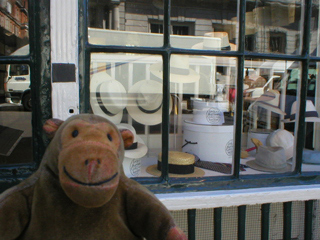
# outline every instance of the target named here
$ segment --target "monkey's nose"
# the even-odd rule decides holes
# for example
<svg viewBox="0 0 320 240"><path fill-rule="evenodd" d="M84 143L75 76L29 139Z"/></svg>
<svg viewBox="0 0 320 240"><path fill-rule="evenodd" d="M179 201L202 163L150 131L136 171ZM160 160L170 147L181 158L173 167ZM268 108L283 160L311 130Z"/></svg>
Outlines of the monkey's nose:
<svg viewBox="0 0 320 240"><path fill-rule="evenodd" d="M84 160L86 161L84 162L87 167L88 174L88 178L90 182L93 174L94 175L95 172L98 167L101 163L100 159L91 159L93 160L86 159L88 160Z"/></svg>

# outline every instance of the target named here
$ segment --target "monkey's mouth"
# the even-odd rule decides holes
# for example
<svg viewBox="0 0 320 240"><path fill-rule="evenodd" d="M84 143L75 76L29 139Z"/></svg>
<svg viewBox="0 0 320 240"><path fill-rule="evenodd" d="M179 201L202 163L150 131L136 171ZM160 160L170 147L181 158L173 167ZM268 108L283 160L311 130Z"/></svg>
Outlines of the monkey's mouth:
<svg viewBox="0 0 320 240"><path fill-rule="evenodd" d="M109 178L105 180L99 181L100 182L89 183L83 182L75 178L67 171L65 167L63 167L64 172L69 179L78 184L86 186L99 186L108 182L109 182L115 178L118 174L118 172L117 172L112 176Z"/></svg>

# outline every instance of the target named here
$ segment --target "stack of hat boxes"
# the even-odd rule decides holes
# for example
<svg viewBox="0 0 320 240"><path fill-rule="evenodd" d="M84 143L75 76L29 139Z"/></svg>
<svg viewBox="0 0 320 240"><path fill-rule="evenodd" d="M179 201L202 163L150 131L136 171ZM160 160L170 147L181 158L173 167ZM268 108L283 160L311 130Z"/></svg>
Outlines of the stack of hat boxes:
<svg viewBox="0 0 320 240"><path fill-rule="evenodd" d="M229 125L225 124L224 112L228 111L228 101L220 101L204 99L193 99L193 118L184 120L183 125L183 147L181 151L194 154L202 160L214 162L227 163L232 163L233 147L233 124Z"/></svg>

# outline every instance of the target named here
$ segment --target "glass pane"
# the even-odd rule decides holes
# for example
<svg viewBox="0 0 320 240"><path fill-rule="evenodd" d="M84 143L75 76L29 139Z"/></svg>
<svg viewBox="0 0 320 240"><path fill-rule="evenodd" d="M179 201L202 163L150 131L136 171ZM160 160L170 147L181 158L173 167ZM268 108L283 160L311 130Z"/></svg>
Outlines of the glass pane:
<svg viewBox="0 0 320 240"><path fill-rule="evenodd" d="M158 0L138 2L133 0L125 1L116 0L114 1L99 1L89 0L89 16L88 29L89 41L91 44L108 45L138 46L159 47L163 45L163 4L161 0Z"/></svg>
<svg viewBox="0 0 320 240"><path fill-rule="evenodd" d="M237 18L238 8L238 2L235 0L225 1L221 0L213 1L185 1L173 0L171 8L171 43L172 47L211 50L237 50L236 44L237 42L237 29L238 22Z"/></svg>
<svg viewBox="0 0 320 240"><path fill-rule="evenodd" d="M320 120L319 116L320 111L319 84L315 84L319 82L319 75L317 74L319 70L319 63L311 62L309 68L309 75L307 87L307 96L305 118L306 125L305 132L305 144L303 152L303 160L302 171L320 171L320 138L319 134L320 126Z"/></svg>
<svg viewBox="0 0 320 240"><path fill-rule="evenodd" d="M171 55L170 62L170 87L172 111L170 115L169 158L169 176L176 177L193 177L214 176L231 174L233 159L233 134L234 128L233 123L234 117L236 66L236 60L232 58L179 55ZM150 67L152 74L158 79L162 79L163 71L161 61Z"/></svg>
<svg viewBox="0 0 320 240"><path fill-rule="evenodd" d="M248 51L266 53L300 54L301 48L302 33L303 11L303 1L294 1L290 0L284 1L254 1L248 0L246 6L246 11L245 48Z"/></svg>
<svg viewBox="0 0 320 240"><path fill-rule="evenodd" d="M316 1L312 1L313 5L312 3L311 23L311 27L310 44L310 54L313 56L319 56L319 50L317 47L319 44L319 13L320 15L319 8L319 2Z"/></svg>
<svg viewBox="0 0 320 240"><path fill-rule="evenodd" d="M295 126L291 121L292 116L291 112L295 107L297 100L297 93L300 88L301 76L301 63L290 61L281 61L261 59L262 60L246 60L245 65L244 88L243 131L242 140L241 163L245 165L245 171L240 172L243 174L262 174L288 172L292 171L294 164L293 160L295 136Z"/></svg>
<svg viewBox="0 0 320 240"><path fill-rule="evenodd" d="M4 56L13 55L27 55L29 52L29 48L27 44L29 43L28 20L28 0L21 0L19 1L1 1L0 4L0 47L0 55ZM15 52L18 49L20 49L19 51ZM20 48L26 46L21 49ZM3 84L0 85L3 86Z"/></svg>
<svg viewBox="0 0 320 240"><path fill-rule="evenodd" d="M117 125L120 129L124 128L128 129L133 133L134 137L133 143L128 140L128 145L125 151L124 168L126 174L130 177L155 176L147 172L147 167L152 168L149 172L158 174L159 172L154 167L157 163L158 156L161 151L161 134L163 97L162 88L162 80L152 76L150 67L154 64L161 63L161 56L136 54L115 54L93 53L91 57L90 101L92 113L105 117Z"/></svg>
<svg viewBox="0 0 320 240"><path fill-rule="evenodd" d="M29 66L24 64L13 64L11 65L0 65L0 79L4 79L4 97L1 97L0 102L0 165L6 164L29 163L33 161L32 137L31 118L31 103Z"/></svg>

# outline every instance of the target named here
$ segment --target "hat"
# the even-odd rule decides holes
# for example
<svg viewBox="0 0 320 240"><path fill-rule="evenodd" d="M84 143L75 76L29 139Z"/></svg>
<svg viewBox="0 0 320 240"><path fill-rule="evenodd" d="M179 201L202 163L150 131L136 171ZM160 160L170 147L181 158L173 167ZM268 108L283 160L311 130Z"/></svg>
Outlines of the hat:
<svg viewBox="0 0 320 240"><path fill-rule="evenodd" d="M320 122L320 119L315 107L312 101L311 100L307 100L306 103L305 121L306 122ZM292 104L290 117L289 119L285 119L283 120L285 123L294 122L296 121L295 116L296 116L297 106L297 101L296 101Z"/></svg>
<svg viewBox="0 0 320 240"><path fill-rule="evenodd" d="M132 132L133 136L133 143L131 148L124 151L124 157L129 158L141 158L147 154L148 149L147 147L141 138L137 135L135 130L133 126L129 124L122 123L117 125L116 125L119 130L123 129L127 129Z"/></svg>
<svg viewBox="0 0 320 240"><path fill-rule="evenodd" d="M202 177L205 175L205 172L201 169L197 167L195 167L194 170L194 172L190 174L177 174L169 173L169 177ZM147 167L146 172L154 176L160 177L162 172L157 169L157 164L155 164Z"/></svg>
<svg viewBox="0 0 320 240"><path fill-rule="evenodd" d="M121 122L123 114L123 110L126 106L127 102L127 98L126 91L122 84L118 81L114 79L105 72L100 72L92 75L90 83L90 102L92 110L94 114L99 115L105 118L116 124Z"/></svg>
<svg viewBox="0 0 320 240"><path fill-rule="evenodd" d="M261 171L270 172L281 173L291 171L291 165L287 163L284 148L280 147L275 147L267 146L261 145L263 146L259 146L256 156L255 160L247 161L246 165L256 170Z"/></svg>
<svg viewBox="0 0 320 240"><path fill-rule="evenodd" d="M282 129L277 129L279 130L274 131L268 135L267 139L266 140L266 144L267 146L276 147L283 147L285 151L286 159L287 160L293 157L294 139L294 138L293 134L286 130Z"/></svg>
<svg viewBox="0 0 320 240"><path fill-rule="evenodd" d="M145 125L154 125L158 124L162 122L163 95L162 90L162 84L156 81L150 80L143 80L136 83L130 88L128 93L129 99L127 107L128 112L133 119L138 122ZM172 104L172 99L170 98L169 114L171 112Z"/></svg>
<svg viewBox="0 0 320 240"><path fill-rule="evenodd" d="M168 157L169 169L169 176L172 177L201 177L205 174L203 170L196 167L194 167L195 160L195 156L191 154L183 152L173 151L169 151ZM161 169L161 158L162 154L160 153L158 156L158 164L152 165L148 167L147 167L146 171L150 174L155 176L159 176L161 175L161 171L159 170L159 166Z"/></svg>
<svg viewBox="0 0 320 240"><path fill-rule="evenodd" d="M304 149L303 151L302 162L306 164L318 164L316 165L320 164L320 151L307 149Z"/></svg>
<svg viewBox="0 0 320 240"><path fill-rule="evenodd" d="M170 82L175 83L191 83L199 81L200 77L200 76L197 72L190 68L189 61L189 56L183 55L171 55L170 62ZM154 64L150 66L150 70L152 74L161 79L163 78L163 66L161 62Z"/></svg>
<svg viewBox="0 0 320 240"><path fill-rule="evenodd" d="M236 45L234 44L230 44L229 41L228 33L226 32L209 32L204 34L203 42L198 43L192 46L192 49L214 50L231 50L235 51L236 49Z"/></svg>
<svg viewBox="0 0 320 240"><path fill-rule="evenodd" d="M270 89L269 90L264 92L261 96L255 99L252 100L256 101L250 105L255 105L259 107L261 107L279 114L283 115L287 114L285 112L281 110L278 106L279 106L280 99L280 95L279 91ZM248 99L250 98L245 98Z"/></svg>

